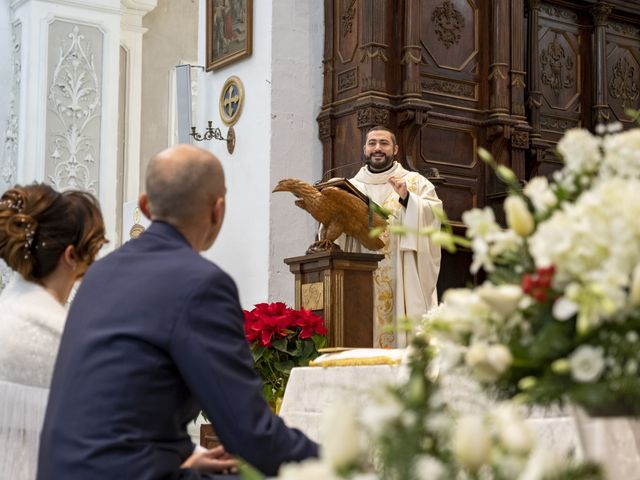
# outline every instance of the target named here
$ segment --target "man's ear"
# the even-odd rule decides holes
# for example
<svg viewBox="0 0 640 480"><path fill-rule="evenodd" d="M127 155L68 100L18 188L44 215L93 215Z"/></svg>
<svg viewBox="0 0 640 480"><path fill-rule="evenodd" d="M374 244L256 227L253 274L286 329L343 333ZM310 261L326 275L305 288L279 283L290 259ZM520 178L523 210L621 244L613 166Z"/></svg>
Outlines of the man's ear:
<svg viewBox="0 0 640 480"><path fill-rule="evenodd" d="M148 197L146 193L142 193L139 197L138 201L138 205L140 209L147 219L152 220L150 212L149 207Z"/></svg>
<svg viewBox="0 0 640 480"><path fill-rule="evenodd" d="M214 224L218 224L222 223L224 217L224 213L225 205L224 206L225 198L223 197L217 197L214 202L211 211L211 222Z"/></svg>
<svg viewBox="0 0 640 480"><path fill-rule="evenodd" d="M398 144L396 144L394 145L393 156L397 155L399 149Z"/></svg>

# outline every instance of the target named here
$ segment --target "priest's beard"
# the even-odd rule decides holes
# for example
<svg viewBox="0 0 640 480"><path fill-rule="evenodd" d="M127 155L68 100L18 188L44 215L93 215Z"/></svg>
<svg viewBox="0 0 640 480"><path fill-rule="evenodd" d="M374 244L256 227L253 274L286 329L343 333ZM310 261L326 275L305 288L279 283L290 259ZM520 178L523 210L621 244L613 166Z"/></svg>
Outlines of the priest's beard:
<svg viewBox="0 0 640 480"><path fill-rule="evenodd" d="M367 166L368 170L373 173L380 173L384 172L388 170L392 167L394 159L393 156L385 155L383 162L379 162L378 165L374 165L373 161L372 155L366 156L365 157L364 161Z"/></svg>

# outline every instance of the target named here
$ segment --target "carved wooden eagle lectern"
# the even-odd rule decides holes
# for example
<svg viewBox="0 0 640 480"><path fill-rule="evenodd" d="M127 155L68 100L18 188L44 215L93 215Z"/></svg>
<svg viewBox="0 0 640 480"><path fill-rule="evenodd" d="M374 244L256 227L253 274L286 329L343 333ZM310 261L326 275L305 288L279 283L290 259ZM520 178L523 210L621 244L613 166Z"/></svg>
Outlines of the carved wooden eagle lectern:
<svg viewBox="0 0 640 480"><path fill-rule="evenodd" d="M320 231L321 238L309 247L307 253L329 250L341 250L334 242L342 233L353 236L366 248L373 251L383 248L385 243L379 238L373 238L369 236L370 229L378 227L384 227L387 223L378 212L373 212L370 216L368 204L357 196L341 188L333 186L315 187L308 183L297 179L282 179L272 192L288 191L294 194L298 199L294 204L310 213L312 217L322 224L325 228Z"/></svg>

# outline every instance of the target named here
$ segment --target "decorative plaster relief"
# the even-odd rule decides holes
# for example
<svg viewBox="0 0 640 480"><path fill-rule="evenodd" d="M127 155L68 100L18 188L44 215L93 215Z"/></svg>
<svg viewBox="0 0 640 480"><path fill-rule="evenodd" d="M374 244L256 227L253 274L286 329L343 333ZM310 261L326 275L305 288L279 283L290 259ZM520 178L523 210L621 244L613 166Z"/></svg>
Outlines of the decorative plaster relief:
<svg viewBox="0 0 640 480"><path fill-rule="evenodd" d="M567 88L572 88L575 84L575 79L573 75L574 61L571 55L567 54L564 48L560 42L558 33L555 33L554 40L540 53L541 75L542 84L549 85L556 95L559 95L562 89Z"/></svg>
<svg viewBox="0 0 640 480"><path fill-rule="evenodd" d="M435 25L435 31L439 41L443 43L447 49L453 45L459 43L461 37L461 33L465 27L465 20L460 11L458 11L450 0L446 0L433 10L431 20Z"/></svg>
<svg viewBox="0 0 640 480"><path fill-rule="evenodd" d="M81 189L97 195L98 190L101 114L101 71L103 34L98 28L73 24L62 21L55 21L49 27L49 38L48 101L46 135L47 157L45 161L45 172L52 185L60 191L71 189ZM55 44L59 50L55 56Z"/></svg>
<svg viewBox="0 0 640 480"><path fill-rule="evenodd" d="M640 94L638 84L635 79L636 77L636 70L625 57L621 57L613 67L612 76L609 86L609 94L614 98L622 100L622 107L625 108L632 105L638 98Z"/></svg>
<svg viewBox="0 0 640 480"><path fill-rule="evenodd" d="M1 165L0 175L5 188L9 188L15 183L16 179L18 152L19 119L20 105L21 63L21 41L22 27L20 23L15 23L12 29L12 81L10 95L9 108L6 126L4 133L4 148L3 157Z"/></svg>

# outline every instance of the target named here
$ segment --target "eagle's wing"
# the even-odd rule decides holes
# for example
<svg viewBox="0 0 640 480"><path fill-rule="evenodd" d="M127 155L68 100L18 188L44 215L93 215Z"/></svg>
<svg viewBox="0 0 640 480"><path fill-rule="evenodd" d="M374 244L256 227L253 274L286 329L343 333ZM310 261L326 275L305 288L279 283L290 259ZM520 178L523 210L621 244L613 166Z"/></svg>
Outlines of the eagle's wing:
<svg viewBox="0 0 640 480"><path fill-rule="evenodd" d="M334 215L332 221L340 222L343 231L348 234L354 237L369 250L378 250L384 247L384 242L378 238L371 238L369 235L369 208L362 200L342 189L335 187L325 187L320 193L331 201ZM386 221L377 213L373 213L372 218L371 227L373 228L386 226Z"/></svg>

